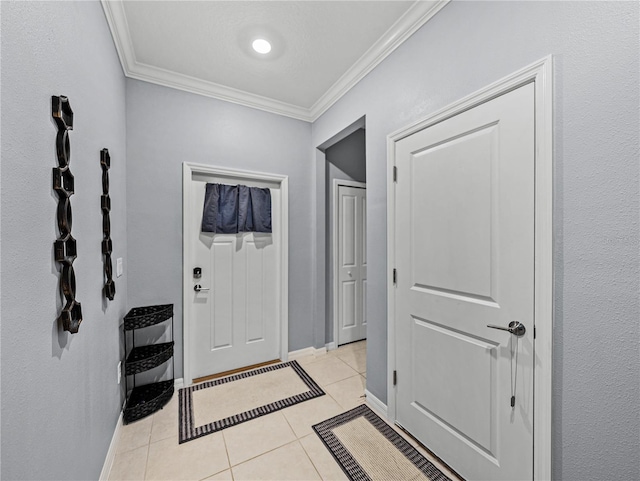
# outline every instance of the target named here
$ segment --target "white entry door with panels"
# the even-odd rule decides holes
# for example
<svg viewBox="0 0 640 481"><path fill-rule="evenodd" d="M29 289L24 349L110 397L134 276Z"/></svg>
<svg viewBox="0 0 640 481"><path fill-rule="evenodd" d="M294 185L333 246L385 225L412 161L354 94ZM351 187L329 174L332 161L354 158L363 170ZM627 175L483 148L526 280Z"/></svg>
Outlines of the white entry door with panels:
<svg viewBox="0 0 640 481"><path fill-rule="evenodd" d="M334 325L337 329L335 337L338 345L354 342L366 338L366 304L367 282L366 241L366 185L362 183L335 180L334 187L335 216L334 227L334 256L336 260L335 279L335 297L336 307L333 314L338 317Z"/></svg>
<svg viewBox="0 0 640 481"><path fill-rule="evenodd" d="M283 246L282 191L279 179L262 179L249 173L243 178L240 173L223 171L199 172L185 169L185 175L191 177L185 181L185 239L185 327L185 363L188 367L188 381L281 358L284 349L282 331L287 325L282 323L286 308L282 303L286 296L283 287ZM272 206L272 233L249 232L234 234L201 232L206 183L239 184L270 189Z"/></svg>
<svg viewBox="0 0 640 481"><path fill-rule="evenodd" d="M519 480L533 479L534 369L535 154L534 86L532 82L415 132L395 143L396 182L395 187L395 266L396 270L395 311L396 421L466 479Z"/></svg>

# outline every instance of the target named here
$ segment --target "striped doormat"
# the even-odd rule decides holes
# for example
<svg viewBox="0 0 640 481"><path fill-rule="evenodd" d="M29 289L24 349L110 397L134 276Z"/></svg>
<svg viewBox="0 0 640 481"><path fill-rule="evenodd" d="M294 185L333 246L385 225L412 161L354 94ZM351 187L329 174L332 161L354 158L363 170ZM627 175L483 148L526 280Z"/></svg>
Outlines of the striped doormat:
<svg viewBox="0 0 640 481"><path fill-rule="evenodd" d="M452 481L369 408L364 404L313 426L313 428L351 481L391 480L409 480Z"/></svg>
<svg viewBox="0 0 640 481"><path fill-rule="evenodd" d="M265 367L193 385L179 390L179 443L183 443L294 405L324 395L324 392L295 360Z"/></svg>

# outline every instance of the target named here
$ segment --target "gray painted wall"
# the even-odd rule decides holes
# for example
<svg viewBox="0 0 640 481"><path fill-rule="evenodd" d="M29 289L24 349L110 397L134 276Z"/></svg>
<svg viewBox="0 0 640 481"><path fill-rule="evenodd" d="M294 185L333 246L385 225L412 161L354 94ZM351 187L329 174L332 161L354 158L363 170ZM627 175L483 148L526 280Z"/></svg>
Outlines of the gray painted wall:
<svg viewBox="0 0 640 481"><path fill-rule="evenodd" d="M100 2L6 2L1 3L2 156L1 197L2 207L1 336L1 478L8 480L86 480L98 478L119 416L121 396L116 369L120 354L119 322L126 311L127 275L126 208L125 82ZM57 196L52 189L52 168L57 165L55 150L56 129L51 118L51 95L68 95L75 114L74 130L70 133L72 173L75 177L75 193L72 197L73 221L72 233L78 244L78 257L74 264L77 280L77 298L82 304L84 319L77 334L64 333L56 321L61 305L58 266L53 259L53 242L58 236L56 220ZM102 217L100 207L101 184L100 149L109 147L112 163L110 178L112 240L114 244L114 270L116 256L125 258L125 276L116 279L117 294L113 303L103 299Z"/></svg>
<svg viewBox="0 0 640 481"><path fill-rule="evenodd" d="M377 397L386 401L386 176L386 135L549 54L554 54L555 258L555 284L553 473L557 480L639 479L639 331L639 172L638 157L639 53L638 2L458 2L453 1L313 124L312 146L317 146L365 114L367 125L368 243L369 265L367 388ZM323 171L315 167L317 200L323 202L324 186ZM320 210L316 210L316 225L323 226L325 221ZM320 312L315 323L325 322ZM322 246L323 237L316 236L316 242Z"/></svg>
<svg viewBox="0 0 640 481"><path fill-rule="evenodd" d="M127 172L128 234L130 260L129 302L131 306L164 303L174 303L176 335L176 377L182 376L182 162L188 162L289 175L289 350L301 349L314 344L312 313L313 296L311 271L313 255L310 251L312 222L312 173L308 160L311 126L307 123L237 105L139 81L127 79L127 155L130 160Z"/></svg>
<svg viewBox="0 0 640 481"><path fill-rule="evenodd" d="M326 219L325 234L326 256L327 262L325 268L326 283L325 287L326 297L325 313L326 311L325 342L329 343L334 341L333 325L334 321L333 310L333 265L334 259L332 250L333 228L333 211L334 207L333 190L334 179L349 180L361 182L366 182L366 163L365 130L359 129L325 150L326 161L325 176L326 180L325 193Z"/></svg>

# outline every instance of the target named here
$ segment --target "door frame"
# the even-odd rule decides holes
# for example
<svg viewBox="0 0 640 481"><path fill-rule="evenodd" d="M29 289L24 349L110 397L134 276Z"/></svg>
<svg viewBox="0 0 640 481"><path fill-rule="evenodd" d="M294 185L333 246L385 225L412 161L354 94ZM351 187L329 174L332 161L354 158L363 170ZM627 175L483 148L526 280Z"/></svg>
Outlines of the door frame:
<svg viewBox="0 0 640 481"><path fill-rule="evenodd" d="M187 241L189 235L187 221L192 198L190 188L193 174L197 174L215 177L226 177L233 181L240 182L248 180L253 181L265 181L279 184L280 194L280 205L279 218L281 243L278 255L280 272L279 294L280 320L280 344L279 349L282 362L288 360L288 243L289 222L288 209L288 176L244 170L233 169L189 162L183 162L183 223L182 227L183 235L183 372L184 386L192 385L190 353L191 320L192 316L190 298L192 294L191 282L192 276L191 270L188 264L192 254L191 243Z"/></svg>
<svg viewBox="0 0 640 481"><path fill-rule="evenodd" d="M338 276L339 270L339 256L337 255L339 247L338 231L339 225L338 219L339 211L339 187L342 186L360 188L366 189L366 183L355 181L340 179L333 179L333 189L332 193L333 205L333 219L332 246L333 288L333 347L338 349L338 330L339 326L338 319L339 311L338 306L339 284Z"/></svg>
<svg viewBox="0 0 640 481"><path fill-rule="evenodd" d="M534 324L534 396L533 480L548 480L552 478L552 357L553 323L553 79L553 57L549 55L438 111L387 136L387 296L388 310L387 341L388 361L387 384L388 418L391 422L396 422L396 392L393 382L393 374L396 368L395 303L395 287L392 280L395 263L395 191L394 172L396 143L402 139L526 84L534 82L535 96L534 104L535 126L535 200Z"/></svg>

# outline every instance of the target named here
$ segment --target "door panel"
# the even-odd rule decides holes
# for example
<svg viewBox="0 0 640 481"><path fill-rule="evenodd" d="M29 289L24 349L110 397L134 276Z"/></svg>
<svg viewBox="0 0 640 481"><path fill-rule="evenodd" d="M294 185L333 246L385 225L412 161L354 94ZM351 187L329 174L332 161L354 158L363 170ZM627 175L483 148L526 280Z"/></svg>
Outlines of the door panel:
<svg viewBox="0 0 640 481"><path fill-rule="evenodd" d="M279 189L271 183L244 182L247 186L270 187L272 196L272 221L273 233L212 234L200 232L206 182L233 183L224 178L196 177L191 181L192 199L190 227L197 235L192 236L192 267L202 267L202 278L192 282L210 290L193 293L192 301L191 360L191 375L193 379L276 359L280 357L280 341L279 288L280 272L278 227Z"/></svg>
<svg viewBox="0 0 640 481"><path fill-rule="evenodd" d="M338 331L336 337L338 345L366 338L365 302L366 290L366 206L366 190L363 188L338 185L338 254Z"/></svg>
<svg viewBox="0 0 640 481"><path fill-rule="evenodd" d="M400 140L396 145L396 162L399 172L395 195L397 288L395 301L397 389L396 394L396 416L399 423L467 479L516 480L533 478L533 406L534 196L534 109L533 87L531 83ZM487 328L487 324L506 326L517 319L528 327L525 336L518 338L506 332ZM516 394L515 407L511 407L512 389Z"/></svg>

